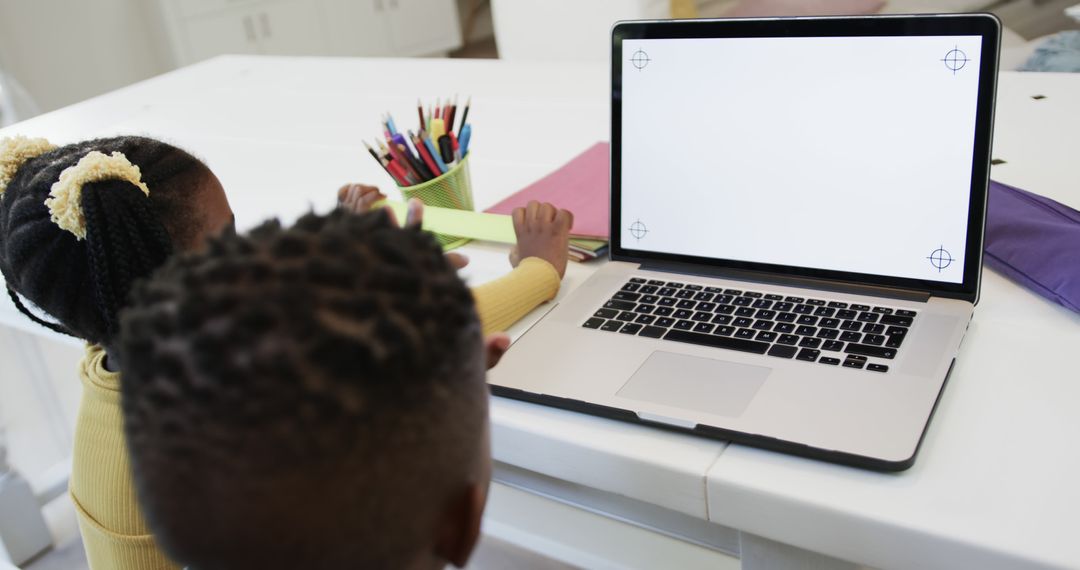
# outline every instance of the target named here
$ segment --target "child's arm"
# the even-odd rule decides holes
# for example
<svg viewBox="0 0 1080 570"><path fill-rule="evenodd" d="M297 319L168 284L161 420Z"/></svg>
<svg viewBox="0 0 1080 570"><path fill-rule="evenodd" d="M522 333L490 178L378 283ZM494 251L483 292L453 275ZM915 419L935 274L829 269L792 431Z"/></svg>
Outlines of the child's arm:
<svg viewBox="0 0 1080 570"><path fill-rule="evenodd" d="M473 293L481 323L485 334L506 329L542 303L552 299L556 295L567 264L569 231L573 221L573 215L565 210L560 210L547 203L542 204L533 201L525 208L515 208L512 216L518 243L510 253L510 262L515 267L513 271L502 277L474 288Z"/></svg>
<svg viewBox="0 0 1080 570"><path fill-rule="evenodd" d="M549 204L532 201L524 208L515 208L512 216L517 242L510 254L510 262L514 269L504 276L474 288L473 293L484 334L505 330L541 304L552 299L557 294L568 260L569 230L573 222L573 214ZM386 198L375 187L359 184L348 184L339 189L338 198L341 206L354 212L361 213L367 211L376 203ZM410 204L410 223L419 224L422 216L419 204ZM451 253L449 257L452 264L460 268L468 261L462 256Z"/></svg>

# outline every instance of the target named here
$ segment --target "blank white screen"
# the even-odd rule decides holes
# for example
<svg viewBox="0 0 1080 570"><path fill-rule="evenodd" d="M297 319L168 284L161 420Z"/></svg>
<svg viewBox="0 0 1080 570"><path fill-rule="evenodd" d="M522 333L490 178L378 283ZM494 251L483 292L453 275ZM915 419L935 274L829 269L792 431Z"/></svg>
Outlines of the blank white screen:
<svg viewBox="0 0 1080 570"><path fill-rule="evenodd" d="M629 249L957 283L962 283L973 152L981 37L917 37L765 38L624 40L622 54L621 241ZM931 259L940 247L949 253L952 263Z"/></svg>

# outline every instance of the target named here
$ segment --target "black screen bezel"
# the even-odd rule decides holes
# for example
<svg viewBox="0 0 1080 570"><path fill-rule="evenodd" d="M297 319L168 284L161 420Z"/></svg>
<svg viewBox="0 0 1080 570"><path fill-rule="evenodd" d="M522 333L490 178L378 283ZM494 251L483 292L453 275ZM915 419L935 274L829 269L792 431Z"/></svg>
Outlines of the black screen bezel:
<svg viewBox="0 0 1080 570"><path fill-rule="evenodd" d="M984 236L986 200L988 186L1000 31L1000 22L992 14L964 14L956 15L694 20L619 22L612 28L611 95L611 172L610 259L644 264L669 262L767 274L779 274L818 280L853 283L923 292L936 296L963 299L973 303L978 300ZM962 283L957 284L917 279L723 259L636 250L623 247L621 240L621 164L622 98L621 81L623 66L622 41L628 39L723 38L752 37L799 37L908 36L912 35L977 35L982 37L968 220L968 232Z"/></svg>

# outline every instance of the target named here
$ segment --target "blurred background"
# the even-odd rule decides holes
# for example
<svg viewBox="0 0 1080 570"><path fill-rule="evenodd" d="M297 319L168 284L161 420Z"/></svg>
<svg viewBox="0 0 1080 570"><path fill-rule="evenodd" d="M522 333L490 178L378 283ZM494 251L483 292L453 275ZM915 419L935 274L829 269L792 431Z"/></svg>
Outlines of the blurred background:
<svg viewBox="0 0 1080 570"><path fill-rule="evenodd" d="M1065 13L1077 0L425 0L93 0L0 0L0 126L86 99L165 72L221 54L256 54L388 57L449 57L531 59L607 59L607 33L611 23L619 19L988 11L995 13L1005 23L1002 69L1020 69L1050 36L1063 30L1080 30L1080 22Z"/></svg>

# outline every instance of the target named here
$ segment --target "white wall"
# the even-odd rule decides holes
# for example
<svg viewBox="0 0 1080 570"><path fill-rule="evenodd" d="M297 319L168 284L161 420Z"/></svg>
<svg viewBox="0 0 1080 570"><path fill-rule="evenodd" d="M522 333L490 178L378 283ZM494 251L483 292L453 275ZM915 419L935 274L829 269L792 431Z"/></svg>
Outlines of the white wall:
<svg viewBox="0 0 1080 570"><path fill-rule="evenodd" d="M172 68L155 1L141 0L1 0L0 5L0 68L22 84L44 113L167 71Z"/></svg>

